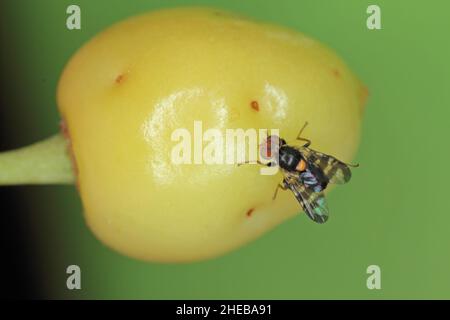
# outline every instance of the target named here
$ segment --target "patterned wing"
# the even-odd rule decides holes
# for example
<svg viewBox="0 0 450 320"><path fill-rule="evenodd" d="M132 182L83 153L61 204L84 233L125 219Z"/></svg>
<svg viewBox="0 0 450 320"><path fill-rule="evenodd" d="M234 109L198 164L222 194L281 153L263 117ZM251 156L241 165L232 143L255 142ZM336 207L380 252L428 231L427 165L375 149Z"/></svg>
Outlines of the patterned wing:
<svg viewBox="0 0 450 320"><path fill-rule="evenodd" d="M304 147L297 148L302 154L304 156L313 175L317 177L319 181L326 183L343 184L348 182L351 178L351 170L346 164L339 160L329 155Z"/></svg>
<svg viewBox="0 0 450 320"><path fill-rule="evenodd" d="M296 198L301 204L303 209L309 218L318 223L324 223L328 220L329 212L327 204L324 195L322 191L318 191L318 192L304 184L298 179L289 179L285 179L285 183L294 194Z"/></svg>

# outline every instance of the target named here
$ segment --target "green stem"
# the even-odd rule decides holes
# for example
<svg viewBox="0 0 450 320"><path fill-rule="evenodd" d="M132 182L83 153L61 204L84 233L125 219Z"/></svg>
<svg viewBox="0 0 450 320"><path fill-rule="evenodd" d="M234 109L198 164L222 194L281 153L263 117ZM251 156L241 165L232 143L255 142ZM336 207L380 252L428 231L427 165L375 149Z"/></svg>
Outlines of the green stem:
<svg viewBox="0 0 450 320"><path fill-rule="evenodd" d="M47 139L19 149L0 153L0 185L38 184L73 184L75 180L70 157L67 151L67 141L60 133Z"/></svg>

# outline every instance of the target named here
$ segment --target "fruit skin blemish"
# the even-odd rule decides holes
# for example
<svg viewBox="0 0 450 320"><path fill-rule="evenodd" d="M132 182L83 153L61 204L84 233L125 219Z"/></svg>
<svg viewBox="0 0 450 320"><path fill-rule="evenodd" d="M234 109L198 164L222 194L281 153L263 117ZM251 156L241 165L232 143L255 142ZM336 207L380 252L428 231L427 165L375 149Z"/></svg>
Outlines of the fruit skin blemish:
<svg viewBox="0 0 450 320"><path fill-rule="evenodd" d="M252 101L250 104L252 109L256 111L259 111L259 105L257 101Z"/></svg>
<svg viewBox="0 0 450 320"><path fill-rule="evenodd" d="M300 32L280 26L264 23L213 8L177 8L154 11L127 19L104 30L80 48L70 59L62 72L57 88L57 106L64 123L60 133L41 142L0 154L0 185L32 184L77 184L87 226L102 243L124 255L147 261L162 262L191 262L220 256L247 244L302 211L292 194L280 192L274 201L273 193L282 175L263 176L254 166L215 164L176 165L170 158L175 143L171 137L178 128L191 128L194 121L201 121L204 128L214 128L224 131L228 128L276 128L287 141L294 141L300 127L308 120L309 125L306 135L314 143L313 148L335 156L342 161L351 162L358 148L363 110L367 95L367 89L333 50Z"/></svg>

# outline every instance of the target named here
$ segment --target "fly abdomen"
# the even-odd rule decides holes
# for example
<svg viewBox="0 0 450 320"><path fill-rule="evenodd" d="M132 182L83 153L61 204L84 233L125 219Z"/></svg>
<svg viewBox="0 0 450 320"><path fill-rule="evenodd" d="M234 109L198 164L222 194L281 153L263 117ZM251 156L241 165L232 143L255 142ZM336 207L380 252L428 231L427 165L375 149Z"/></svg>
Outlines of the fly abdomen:
<svg viewBox="0 0 450 320"><path fill-rule="evenodd" d="M310 189L311 189L315 192L320 192L325 189L326 185L325 186L312 174L310 170L306 170L300 174L300 179L301 183L302 183Z"/></svg>

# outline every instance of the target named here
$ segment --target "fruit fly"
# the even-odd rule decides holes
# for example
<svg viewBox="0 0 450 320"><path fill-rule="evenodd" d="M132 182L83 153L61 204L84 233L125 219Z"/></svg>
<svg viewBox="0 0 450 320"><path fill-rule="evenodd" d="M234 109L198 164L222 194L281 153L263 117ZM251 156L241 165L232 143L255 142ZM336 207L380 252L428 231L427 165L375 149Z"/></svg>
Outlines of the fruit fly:
<svg viewBox="0 0 450 320"><path fill-rule="evenodd" d="M347 164L329 155L310 149L311 141L301 137L303 131L309 123L305 122L296 139L305 142L302 146L296 146L287 144L285 140L275 135L268 136L266 140L260 145L261 151L276 161L265 163L257 161L260 165L273 166L278 165L284 177L282 181L277 187L274 194L273 199L275 199L280 188L284 190L290 189L293 193L305 212L309 218L318 223L324 223L328 220L329 212L326 200L324 195L324 191L329 184L343 184L349 181L351 177L351 171L349 167L356 167L360 165Z"/></svg>

